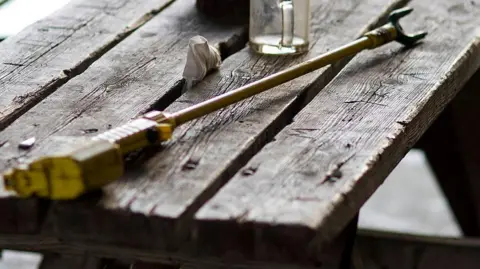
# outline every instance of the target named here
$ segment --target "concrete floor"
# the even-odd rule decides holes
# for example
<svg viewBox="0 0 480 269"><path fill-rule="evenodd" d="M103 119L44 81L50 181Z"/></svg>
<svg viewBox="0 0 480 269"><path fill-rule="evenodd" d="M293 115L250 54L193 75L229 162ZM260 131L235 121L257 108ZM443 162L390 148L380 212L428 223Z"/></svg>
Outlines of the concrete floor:
<svg viewBox="0 0 480 269"><path fill-rule="evenodd" d="M402 232L416 234L455 237L459 237L461 233L452 213L429 167L424 155L422 151L412 150L402 161L390 175L385 182L370 199L361 210L359 223L360 227L365 228Z"/></svg>
<svg viewBox="0 0 480 269"><path fill-rule="evenodd" d="M422 153L418 151L412 151L403 160L373 196L365 205L361 211L359 224L361 228L375 229L419 234L455 237L460 235L459 229L438 187ZM0 37L14 34L33 22L51 13L70 0L15 0L0 8ZM36 254L5 251L0 262L0 269L36 269L42 257Z"/></svg>
<svg viewBox="0 0 480 269"><path fill-rule="evenodd" d="M0 269L37 269L41 261L42 256L38 254L20 252L8 251L4 251L2 257L0 261Z"/></svg>

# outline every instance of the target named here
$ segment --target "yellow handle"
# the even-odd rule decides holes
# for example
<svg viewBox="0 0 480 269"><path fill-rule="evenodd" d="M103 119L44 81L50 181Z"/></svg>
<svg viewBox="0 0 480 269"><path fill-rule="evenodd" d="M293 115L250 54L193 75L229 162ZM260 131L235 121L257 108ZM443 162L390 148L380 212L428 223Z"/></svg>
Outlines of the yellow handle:
<svg viewBox="0 0 480 269"><path fill-rule="evenodd" d="M99 188L121 177L124 172L123 155L138 149L170 139L173 131L173 126L168 123L158 123L153 119L144 117L133 121L125 125L106 132L95 137L88 143L66 155L46 157L10 170L4 174L4 185L7 190L14 191L21 197L35 196L57 200L73 199L91 190ZM152 112L147 115L152 116Z"/></svg>
<svg viewBox="0 0 480 269"><path fill-rule="evenodd" d="M77 197L89 190L95 189L119 178L123 173L123 160L122 155L117 145L103 140L89 142L67 156L54 156L39 159L32 163L20 166L4 173L4 185L7 190L14 191L21 197L26 197L35 196L57 200L68 199L72 199Z"/></svg>

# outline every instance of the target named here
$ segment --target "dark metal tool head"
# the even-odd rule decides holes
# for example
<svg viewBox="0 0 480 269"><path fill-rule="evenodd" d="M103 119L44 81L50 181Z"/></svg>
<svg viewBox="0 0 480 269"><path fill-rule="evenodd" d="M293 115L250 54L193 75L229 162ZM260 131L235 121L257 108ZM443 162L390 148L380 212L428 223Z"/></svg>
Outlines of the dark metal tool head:
<svg viewBox="0 0 480 269"><path fill-rule="evenodd" d="M399 22L401 18L409 14L413 11L413 8L407 7L399 9L398 9L390 13L389 20L392 25L396 28L397 32L397 34L396 41L406 46L411 46L413 45L424 38L427 34L427 32L420 32L413 34L406 34L403 29Z"/></svg>

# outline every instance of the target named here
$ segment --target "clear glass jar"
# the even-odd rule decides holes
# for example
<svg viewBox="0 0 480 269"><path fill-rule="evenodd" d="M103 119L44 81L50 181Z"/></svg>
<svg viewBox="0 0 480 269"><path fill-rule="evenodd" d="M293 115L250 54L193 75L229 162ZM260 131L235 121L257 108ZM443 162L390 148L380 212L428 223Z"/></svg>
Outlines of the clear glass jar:
<svg viewBox="0 0 480 269"><path fill-rule="evenodd" d="M250 0L250 18L249 43L251 48L258 53L279 55L286 54L293 54L302 53L308 51L310 26L310 0Z"/></svg>

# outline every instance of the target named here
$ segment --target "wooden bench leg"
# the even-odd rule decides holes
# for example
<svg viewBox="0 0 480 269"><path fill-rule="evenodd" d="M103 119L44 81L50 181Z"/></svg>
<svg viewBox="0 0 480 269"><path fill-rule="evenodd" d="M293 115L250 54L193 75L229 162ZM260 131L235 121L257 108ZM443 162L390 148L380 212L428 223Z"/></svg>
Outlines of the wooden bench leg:
<svg viewBox="0 0 480 269"><path fill-rule="evenodd" d="M465 236L480 236L480 85L480 70L472 78L454 100L439 117L425 134L419 143L419 147L423 149L442 189L447 198L461 228Z"/></svg>
<svg viewBox="0 0 480 269"><path fill-rule="evenodd" d="M358 227L358 223L359 215L357 214L353 220L349 223L344 232L345 236L345 246L342 255L342 259L340 265L340 269L352 269L355 267L353 266L354 250L355 242L357 234Z"/></svg>
<svg viewBox="0 0 480 269"><path fill-rule="evenodd" d="M322 264L315 265L320 268L337 269L358 269L354 266L355 244L358 227L358 213L349 223L334 241L330 245L329 247L326 247L324 251L321 255Z"/></svg>

